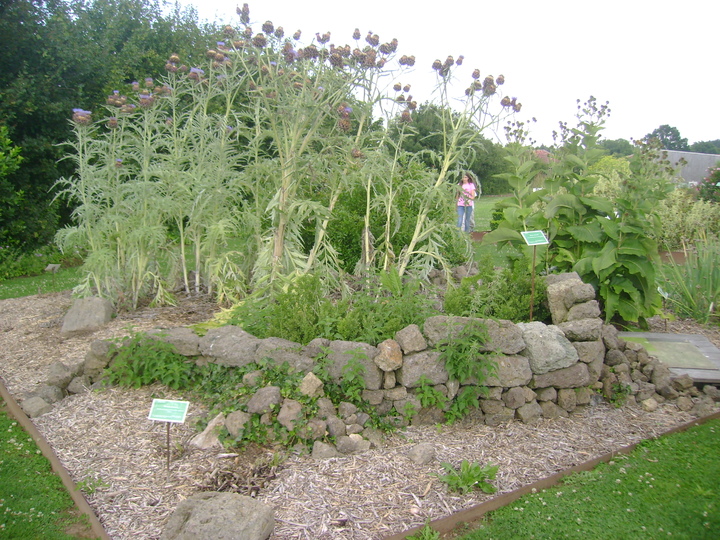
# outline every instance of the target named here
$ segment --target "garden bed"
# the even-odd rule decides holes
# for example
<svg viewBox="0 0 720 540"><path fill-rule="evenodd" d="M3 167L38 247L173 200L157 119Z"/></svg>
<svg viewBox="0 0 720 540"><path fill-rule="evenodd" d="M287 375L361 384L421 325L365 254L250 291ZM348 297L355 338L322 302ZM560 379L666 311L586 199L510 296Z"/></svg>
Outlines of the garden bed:
<svg viewBox="0 0 720 540"><path fill-rule="evenodd" d="M195 450L186 443L196 433L192 423L205 412L192 404L187 422L171 429L172 464L168 475L165 458L165 425L146 420L153 397L176 399L184 397L158 386L134 390L116 388L69 397L56 405L51 412L35 419L35 424L83 491L111 538L157 538L177 503L200 489L212 489L237 472L237 491L247 489L259 499L276 507L276 527L272 538L365 539L384 537L450 514L492 498L480 492L462 496L451 493L433 474L442 472L441 461L456 465L463 460L500 465L495 485L501 495L608 452L658 434L693 419L673 406L663 406L652 414L634 408L616 409L606 404L577 411L568 418L541 421L533 426L514 422L498 427L472 424L472 419L452 426L409 427L389 437L381 447L359 455L317 461L298 453L273 457L273 450L257 448L241 453ZM43 380L45 368L56 360L71 363L82 361L91 341L128 334L131 326L138 330L185 325L207 319L217 308L199 299L185 298L177 308L148 308L121 314L106 327L92 335L64 338L60 336L61 321L72 300L67 293L0 301L0 349L3 353L0 371L17 400ZM406 456L409 449L421 441L433 445L436 459L426 465L417 465Z"/></svg>

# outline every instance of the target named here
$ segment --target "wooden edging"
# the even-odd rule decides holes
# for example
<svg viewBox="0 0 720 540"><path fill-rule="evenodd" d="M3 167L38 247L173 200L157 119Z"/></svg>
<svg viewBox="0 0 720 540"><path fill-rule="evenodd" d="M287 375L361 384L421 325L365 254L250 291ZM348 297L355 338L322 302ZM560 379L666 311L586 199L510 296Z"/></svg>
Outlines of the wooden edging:
<svg viewBox="0 0 720 540"><path fill-rule="evenodd" d="M598 464L608 462L618 455L626 455L633 451L638 445L647 440L652 440L675 433L684 431L693 426L702 424L708 421L720 418L720 412L691 421L673 428L654 437L632 444L585 462L513 491L501 495L472 507L442 518L429 522L430 527L437 532L443 534L451 531L461 524L477 521L487 513L498 509L509 504L523 496L533 492L537 492L554 486L560 482L564 477L574 473L593 470ZM426 525L422 525L387 537L383 540L402 540L421 531Z"/></svg>
<svg viewBox="0 0 720 540"><path fill-rule="evenodd" d="M34 424L27 416L6 388L4 381L0 376L0 395L6 404L10 415L18 421L23 428L32 438L45 457L50 462L52 469L60 478L65 488L78 508L88 519L94 535L103 540L111 540L93 510L77 487L67 471L63 466L49 444L40 433Z"/></svg>

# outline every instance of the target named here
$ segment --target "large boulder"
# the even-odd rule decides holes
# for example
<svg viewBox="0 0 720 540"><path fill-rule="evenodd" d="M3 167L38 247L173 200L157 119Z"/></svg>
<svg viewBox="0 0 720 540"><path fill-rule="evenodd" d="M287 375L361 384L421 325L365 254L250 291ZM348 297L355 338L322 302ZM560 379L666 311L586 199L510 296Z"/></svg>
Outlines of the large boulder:
<svg viewBox="0 0 720 540"><path fill-rule="evenodd" d="M377 390L381 389L383 381L383 373L373 360L378 353L378 349L366 343L337 340L329 343L328 366L329 374L333 382L340 383L346 375L346 366L351 362L356 362L362 367L363 372L362 376L365 382L365 388L369 390Z"/></svg>
<svg viewBox="0 0 720 540"><path fill-rule="evenodd" d="M213 357L215 362L220 365L242 367L256 361L255 354L261 341L239 327L231 325L211 329L200 340L199 346L201 354L207 357Z"/></svg>
<svg viewBox="0 0 720 540"><path fill-rule="evenodd" d="M563 368L569 367L578 362L578 352L557 326L548 326L540 322L529 322L516 325L521 329L526 346L523 355L529 360L530 366L534 374L539 375Z"/></svg>
<svg viewBox="0 0 720 540"><path fill-rule="evenodd" d="M180 503L170 518L161 536L161 540L195 540L199 539L228 540L267 540L273 532L274 524L274 509L258 500L234 493L204 492L192 496Z"/></svg>
<svg viewBox="0 0 720 540"><path fill-rule="evenodd" d="M89 297L76 300L64 318L60 333L64 336L68 336L85 332L89 332L97 330L109 322L114 314L114 309L112 303L107 299L96 297Z"/></svg>

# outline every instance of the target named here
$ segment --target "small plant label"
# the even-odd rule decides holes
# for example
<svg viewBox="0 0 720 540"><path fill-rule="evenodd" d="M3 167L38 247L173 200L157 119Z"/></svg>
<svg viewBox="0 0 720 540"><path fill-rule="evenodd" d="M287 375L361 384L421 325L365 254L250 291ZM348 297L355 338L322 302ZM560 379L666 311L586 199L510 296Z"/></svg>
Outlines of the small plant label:
<svg viewBox="0 0 720 540"><path fill-rule="evenodd" d="M521 233L528 246L546 245L550 243L544 232L540 230L534 231L525 231Z"/></svg>
<svg viewBox="0 0 720 540"><path fill-rule="evenodd" d="M181 401L158 399L153 399L153 401L148 419L158 421L162 421L176 423L184 423L189 405L189 401Z"/></svg>

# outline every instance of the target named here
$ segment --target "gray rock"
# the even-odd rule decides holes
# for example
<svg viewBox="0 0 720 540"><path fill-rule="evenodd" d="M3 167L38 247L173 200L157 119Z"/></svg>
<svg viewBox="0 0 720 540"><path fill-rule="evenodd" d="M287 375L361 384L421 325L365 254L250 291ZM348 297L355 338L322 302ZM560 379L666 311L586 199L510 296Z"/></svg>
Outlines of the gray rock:
<svg viewBox="0 0 720 540"><path fill-rule="evenodd" d="M704 393L715 401L720 401L720 389L714 385L706 384L703 388Z"/></svg>
<svg viewBox="0 0 720 540"><path fill-rule="evenodd" d="M74 376L75 376L67 366L61 362L55 362L48 367L46 378L46 384L64 389L66 388Z"/></svg>
<svg viewBox="0 0 720 540"><path fill-rule="evenodd" d="M254 370L247 373L243 376L243 385L251 388L259 385L263 379L264 373L262 370Z"/></svg>
<svg viewBox="0 0 720 540"><path fill-rule="evenodd" d="M359 411L356 405L352 403L348 402L340 402L338 405L338 416L344 420L352 415L354 415Z"/></svg>
<svg viewBox="0 0 720 540"><path fill-rule="evenodd" d="M642 403L644 401L654 396L656 392L656 386L648 382L647 382L639 381L641 382L636 382L638 389L636 396L637 401Z"/></svg>
<svg viewBox="0 0 720 540"><path fill-rule="evenodd" d="M626 357L624 353L618 349L609 349L605 355L605 363L609 366L618 366L624 364L628 362Z"/></svg>
<svg viewBox="0 0 720 540"><path fill-rule="evenodd" d="M418 413L422 407L419 398L413 395L409 395L404 399L393 402L394 407L398 414L404 417L412 416Z"/></svg>
<svg viewBox="0 0 720 540"><path fill-rule="evenodd" d="M48 403L42 398L37 396L33 396L25 400L21 403L21 407L25 413L30 418L34 418L50 412L52 409L52 405Z"/></svg>
<svg viewBox="0 0 720 540"><path fill-rule="evenodd" d="M516 410L516 417L524 423L527 424L533 424L538 422L542 417L543 411L540 405L536 401L532 401L520 407Z"/></svg>
<svg viewBox="0 0 720 540"><path fill-rule="evenodd" d="M485 424L492 427L496 427L502 424L508 423L514 420L516 410L508 408L504 408L497 413L489 414L485 414L484 418Z"/></svg>
<svg viewBox="0 0 720 540"><path fill-rule="evenodd" d="M577 397L576 393L574 389L563 388L558 390L557 405L562 408L569 412L574 411L577 405Z"/></svg>
<svg viewBox="0 0 720 540"><path fill-rule="evenodd" d="M325 394L323 389L324 383L312 372L308 372L300 383L299 392L304 395L310 397L321 397Z"/></svg>
<svg viewBox="0 0 720 540"><path fill-rule="evenodd" d="M297 343L284 339L273 337L260 340L254 355L254 361L259 362L263 360L269 360L275 365L281 365L287 363L294 372L307 373L313 369L314 363L312 358L303 354L304 347Z"/></svg>
<svg viewBox="0 0 720 540"><path fill-rule="evenodd" d="M425 465L431 462L435 457L435 449L433 445L429 443L421 443L415 445L410 448L407 454L408 458L416 464L419 465Z"/></svg>
<svg viewBox="0 0 720 540"><path fill-rule="evenodd" d="M571 321L583 319L598 318L601 314L599 303L594 299L586 302L574 305L569 310L566 316L566 321Z"/></svg>
<svg viewBox="0 0 720 540"><path fill-rule="evenodd" d="M500 413L506 409L505 404L502 400L480 399L480 407L483 412L487 415L492 415Z"/></svg>
<svg viewBox="0 0 720 540"><path fill-rule="evenodd" d="M568 309L573 305L573 301L570 297L570 291L575 287L580 287L584 285L577 274L575 272L575 276L568 276L560 280L556 280L554 276L547 276L546 280L547 286L546 292L548 304L551 314L552 320L554 324L560 324L566 320Z"/></svg>
<svg viewBox="0 0 720 540"><path fill-rule="evenodd" d="M332 341L329 346L330 352L328 356L329 367L328 371L333 382L340 383L343 379L345 375L344 371L348 363L353 360L359 363L362 367L364 371L362 377L365 382L365 388L371 390L377 390L382 387L383 379L383 372L375 364L373 360L378 351L377 348L365 343L337 340L339 341Z"/></svg>
<svg viewBox="0 0 720 540"><path fill-rule="evenodd" d="M347 428L345 422L336 416L335 415L326 417L326 423L328 434L332 437L337 438L341 436L347 435Z"/></svg>
<svg viewBox="0 0 720 540"><path fill-rule="evenodd" d="M188 357L200 356L200 338L192 329L184 327L176 327L168 329L153 329L147 332L148 336L160 339L174 346L176 352L181 355Z"/></svg>
<svg viewBox="0 0 720 540"><path fill-rule="evenodd" d="M427 348L427 342L422 334L419 327L414 324L412 324L397 332L394 337L400 346L404 354L409 354L422 351Z"/></svg>
<svg viewBox="0 0 720 540"><path fill-rule="evenodd" d="M326 459L338 457L341 455L332 444L327 443L320 441L314 441L313 448L311 456L315 459Z"/></svg>
<svg viewBox="0 0 720 540"><path fill-rule="evenodd" d="M520 387L512 387L502 395L502 400L507 408L513 409L517 409L525 404L525 394L524 390Z"/></svg>
<svg viewBox="0 0 720 540"><path fill-rule="evenodd" d="M572 341L593 341L601 338L603 324L602 319L594 318L592 319L584 319L565 322L558 325L568 339Z"/></svg>
<svg viewBox="0 0 720 540"><path fill-rule="evenodd" d="M663 388L671 385L672 378L672 374L669 368L665 364L657 363L652 371L652 375L650 381L658 388Z"/></svg>
<svg viewBox="0 0 720 540"><path fill-rule="evenodd" d="M480 319L465 317L434 316L427 319L424 324L424 331L430 346L434 347L443 342L454 339L462 334L466 326L471 323L484 325L487 331L488 339L479 349L483 352L500 352L504 354L516 354L523 350L524 344L520 330L516 325L509 321L496 321L489 319Z"/></svg>
<svg viewBox="0 0 720 540"><path fill-rule="evenodd" d="M676 401L676 405L678 409L685 412L690 411L694 405L693 400L685 396L679 396Z"/></svg>
<svg viewBox="0 0 720 540"><path fill-rule="evenodd" d="M225 426L225 414L220 413L209 423L203 432L192 438L189 444L200 449L205 450L212 448L222 448L222 444L219 440L218 433L220 428Z"/></svg>
<svg viewBox="0 0 720 540"><path fill-rule="evenodd" d="M352 423L354 424L350 424L346 425L346 433L347 435L358 434L362 433L364 428L360 425L356 423Z"/></svg>
<svg viewBox="0 0 720 540"><path fill-rule="evenodd" d="M602 339L607 349L620 349L620 341L618 335L618 330L613 326L607 324L603 326L601 333Z"/></svg>
<svg viewBox="0 0 720 540"><path fill-rule="evenodd" d="M384 398L387 400L396 401L406 399L408 394L407 388L404 386L396 386L395 388L384 391Z"/></svg>
<svg viewBox="0 0 720 540"><path fill-rule="evenodd" d="M573 342L572 344L578 353L578 360L587 364L600 360L601 363L605 357L605 346L602 340L594 340L596 341L582 342Z"/></svg>
<svg viewBox="0 0 720 540"><path fill-rule="evenodd" d="M576 405L585 405L589 404L594 393L590 388L586 387L575 388L576 396Z"/></svg>
<svg viewBox="0 0 720 540"><path fill-rule="evenodd" d="M247 403L247 412L251 414L263 414L271 411L273 407L278 405L282 402L282 398L280 388L276 386L268 386L258 390L249 400Z"/></svg>
<svg viewBox="0 0 720 540"><path fill-rule="evenodd" d="M247 422L251 419L251 415L242 411L235 411L229 414L228 414L225 420L225 427L233 438L236 439L244 428Z"/></svg>
<svg viewBox="0 0 720 540"><path fill-rule="evenodd" d="M659 406L656 400L651 397L640 401L641 406L644 411L649 412L653 412L657 410Z"/></svg>
<svg viewBox="0 0 720 540"><path fill-rule="evenodd" d="M255 354L260 344L260 340L237 326L229 325L217 328L211 328L200 340L200 350L202 355L215 358L215 363L220 365L242 367L255 361Z"/></svg>
<svg viewBox="0 0 720 540"><path fill-rule="evenodd" d="M526 345L523 355L528 358L529 364L534 374L539 375L570 366L578 362L578 354L576 350L557 326L547 326L539 322L521 323L517 325L522 331L522 335Z"/></svg>
<svg viewBox="0 0 720 540"><path fill-rule="evenodd" d="M444 365L444 361L440 360L440 353L435 351L424 351L405 356L402 368L397 371L397 382L402 385L408 388L412 388L420 386L420 379L424 376L433 385L446 383L449 377Z"/></svg>
<svg viewBox="0 0 720 540"><path fill-rule="evenodd" d="M371 443L358 434L354 434L347 436L341 436L336 439L336 449L342 454L350 454L361 453L369 450L371 446Z"/></svg>
<svg viewBox="0 0 720 540"><path fill-rule="evenodd" d="M49 404L53 404L58 402L62 400L65 396L63 389L57 386L45 384L40 386L36 387L32 393L32 395L39 397Z"/></svg>
<svg viewBox="0 0 720 540"><path fill-rule="evenodd" d="M377 345L378 353L373 359L376 365L384 372L392 372L401 367L403 363L403 355L401 347L397 341L391 339L387 339Z"/></svg>
<svg viewBox="0 0 720 540"><path fill-rule="evenodd" d="M94 331L99 329L110 321L114 313L114 309L112 303L107 299L96 297L80 298L75 301L63 319L63 324L61 328L61 335L68 336L80 333Z"/></svg>
<svg viewBox="0 0 720 540"><path fill-rule="evenodd" d="M486 385L506 388L527 385L532 378L532 372L528 358L523 356L513 355L507 356L497 356L492 360L496 363L497 371L496 375L488 377L484 383Z"/></svg>
<svg viewBox="0 0 720 540"><path fill-rule="evenodd" d="M535 390L537 397L537 401L555 401L557 398L557 390L553 387L549 387L547 388L540 388Z"/></svg>
<svg viewBox="0 0 720 540"><path fill-rule="evenodd" d="M203 492L191 496L179 504L171 516L161 536L161 540L194 540L206 538L216 540L267 540L273 532L274 524L274 512L273 508L255 499L234 493L222 492Z"/></svg>
<svg viewBox="0 0 720 540"><path fill-rule="evenodd" d="M436 407L420 407L416 414L412 419L412 425L435 425L444 423L446 420L445 413L440 409Z"/></svg>
<svg viewBox="0 0 720 540"><path fill-rule="evenodd" d="M89 377L85 375L81 375L83 376L74 377L67 387L68 393L73 394L80 394L88 391L92 383Z"/></svg>
<svg viewBox="0 0 720 540"><path fill-rule="evenodd" d="M683 374L679 376L672 380L672 384L673 388L674 388L680 392L690 389L694 386L694 382L692 378L687 374Z"/></svg>
<svg viewBox="0 0 720 540"><path fill-rule="evenodd" d="M326 338L315 338L304 348L302 353L303 355L314 359L321 355L325 354L325 353L329 347L330 340Z"/></svg>
<svg viewBox="0 0 720 540"><path fill-rule="evenodd" d="M322 438L326 435L327 431L327 425L326 421L316 418L310 419L304 429L305 438L312 440L317 440Z"/></svg>
<svg viewBox="0 0 720 540"><path fill-rule="evenodd" d="M391 389L395 387L397 383L397 379L395 371L387 371L383 373L383 389Z"/></svg>
<svg viewBox="0 0 720 540"><path fill-rule="evenodd" d="M548 419L552 419L562 417L568 417L569 415L567 411L554 403L550 401L545 401L539 403L543 413L543 417Z"/></svg>
<svg viewBox="0 0 720 540"><path fill-rule="evenodd" d="M302 406L298 401L286 398L283 402L277 417L277 421L283 426L290 431L292 431L303 416Z"/></svg>
<svg viewBox="0 0 720 540"><path fill-rule="evenodd" d="M540 375L536 375L533 380L531 387L536 387L545 388L551 386L559 388L573 388L590 385L590 380L589 373L587 364L581 363L576 363L575 365Z"/></svg>
<svg viewBox="0 0 720 540"><path fill-rule="evenodd" d="M362 394L362 399L371 405L379 405L383 400L385 394L383 390L364 390Z"/></svg>

